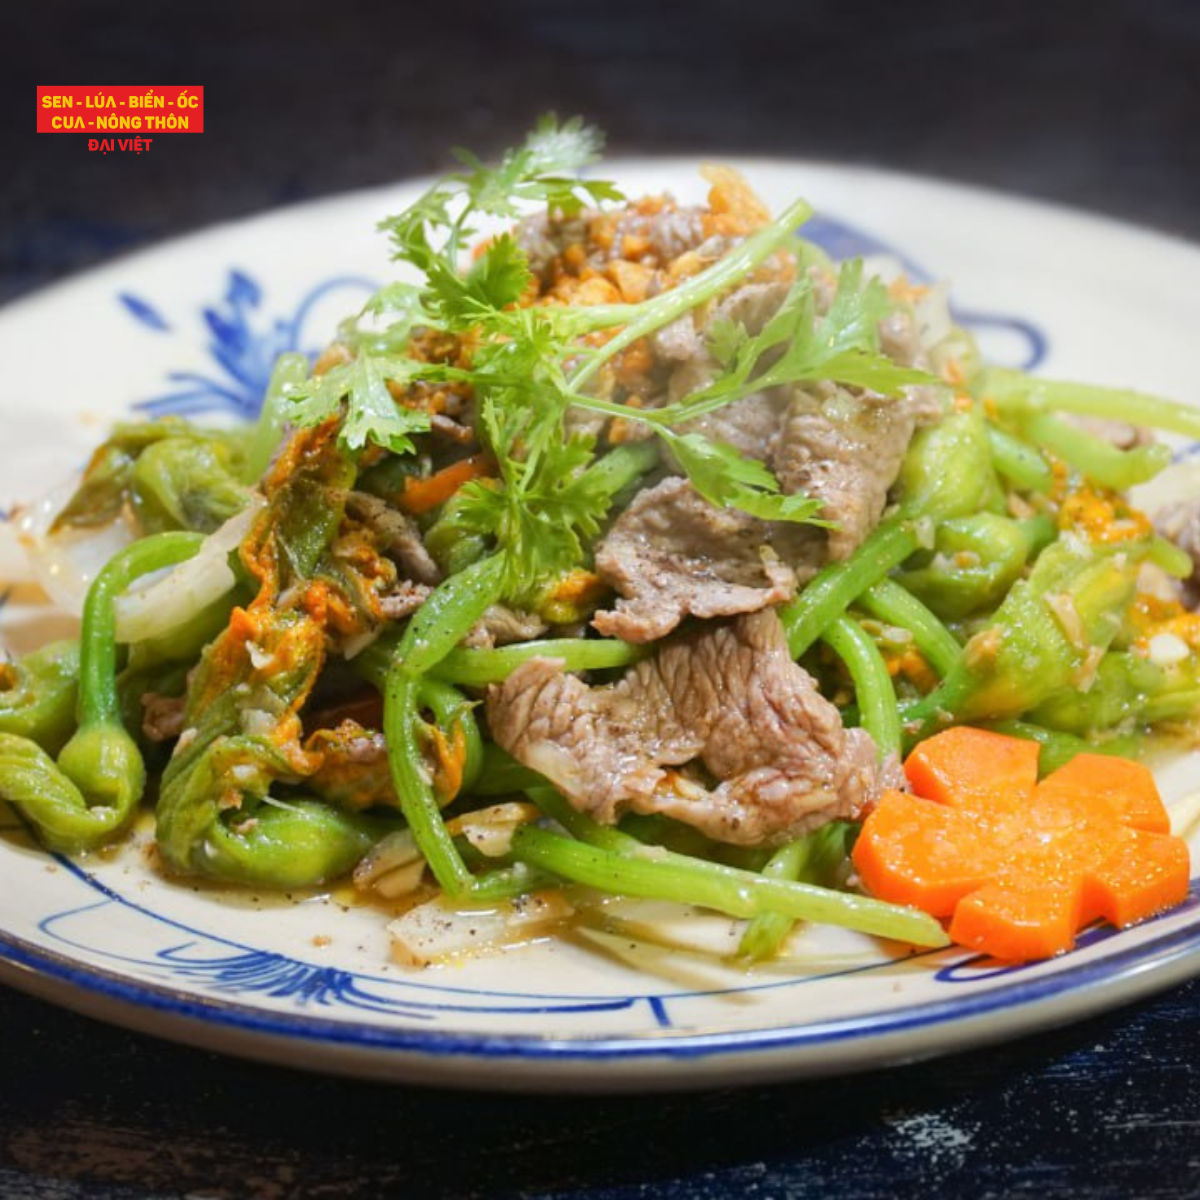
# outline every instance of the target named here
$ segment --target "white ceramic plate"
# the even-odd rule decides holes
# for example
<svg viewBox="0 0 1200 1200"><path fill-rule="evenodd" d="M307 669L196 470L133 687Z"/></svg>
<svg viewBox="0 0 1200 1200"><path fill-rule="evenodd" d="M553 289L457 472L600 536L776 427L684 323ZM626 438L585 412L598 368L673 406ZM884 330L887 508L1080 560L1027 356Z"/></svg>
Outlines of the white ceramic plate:
<svg viewBox="0 0 1200 1200"><path fill-rule="evenodd" d="M1086 1015L1200 973L1200 899L1131 931L1091 930L1073 953L1047 963L1000 970L952 952L898 958L865 939L810 929L793 942L790 960L748 973L688 955L663 955L618 939L606 946L544 943L421 973L390 964L381 914L322 895L301 901L230 895L165 881L148 867L141 847L79 865L38 852L10 814L0 813L0 978L92 1015L198 1045L298 1066L389 1079L496 1088L600 1090L697 1086L863 1069L1001 1039ZM388 270L386 247L373 226L414 196L415 184L359 194L224 226L131 257L40 293L0 312L0 510L40 494L81 464L110 421L133 410L224 416L252 413L276 352L317 349ZM996 361L1195 400L1200 368L1193 323L1200 310L1200 250L1147 232L1027 202L900 176L826 165L747 161L739 164L774 209L802 194L819 208L810 233L840 255L887 249L904 259L912 276L950 279L958 310ZM0 527L0 589L7 597L3 634L13 649L28 649L62 627L38 600L10 528ZM610 169L631 194L669 189L686 200L704 194L693 162L616 163ZM1200 775L1192 759L1175 762L1160 775L1167 799L1179 798ZM1167 488L1189 487L1187 454Z"/></svg>

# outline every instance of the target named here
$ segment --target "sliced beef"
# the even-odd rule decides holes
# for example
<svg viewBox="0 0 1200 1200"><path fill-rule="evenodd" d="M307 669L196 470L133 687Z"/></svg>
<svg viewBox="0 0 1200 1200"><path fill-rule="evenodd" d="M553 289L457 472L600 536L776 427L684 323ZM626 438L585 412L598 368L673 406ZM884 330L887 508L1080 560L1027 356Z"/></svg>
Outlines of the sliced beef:
<svg viewBox="0 0 1200 1200"><path fill-rule="evenodd" d="M406 514L394 508L381 498L365 492L351 491L346 496L346 508L351 515L372 529L376 536L380 550L395 561L403 574L410 580L420 584L435 585L442 580L442 572L425 547L416 523Z"/></svg>
<svg viewBox="0 0 1200 1200"><path fill-rule="evenodd" d="M790 598L797 585L797 570L781 560L768 542L768 525L738 510L719 510L699 495L685 479L675 475L639 492L595 550L596 571L621 595L614 610L597 612L592 624L603 633L639 643L663 637L686 616L711 617L755 611Z"/></svg>
<svg viewBox="0 0 1200 1200"><path fill-rule="evenodd" d="M683 431L699 433L710 440L731 445L744 456L770 463L778 456L786 429L786 420L789 410L789 392L785 389L775 389L770 391L752 394L731 404L689 422L683 427Z"/></svg>
<svg viewBox="0 0 1200 1200"><path fill-rule="evenodd" d="M669 642L615 684L591 688L552 660L531 660L488 694L487 713L494 739L518 760L548 776L578 809L605 823L614 823L624 811L665 814L695 827L717 840L738 844L772 843L793 838L836 817L855 818L883 787L898 782L894 763L880 769L874 744L865 731L844 729L837 710L819 694L810 676L789 657L782 625L774 611L763 611L720 625L703 626ZM710 789L685 779L675 770L697 758L718 782Z"/></svg>
<svg viewBox="0 0 1200 1200"><path fill-rule="evenodd" d="M1200 607L1200 500L1183 500L1167 505L1154 514L1154 525L1158 533L1184 550L1193 561L1193 572L1183 586L1183 597L1189 608Z"/></svg>
<svg viewBox="0 0 1200 1200"><path fill-rule="evenodd" d="M548 625L535 613L514 609L505 605L495 604L490 606L464 639L464 645L474 648L482 647L486 648L531 640L546 632Z"/></svg>
<svg viewBox="0 0 1200 1200"><path fill-rule="evenodd" d="M427 584L417 584L407 580L399 581L395 588L379 597L380 615L388 620L397 621L411 615L423 604L433 589Z"/></svg>
<svg viewBox="0 0 1200 1200"><path fill-rule="evenodd" d="M828 557L842 560L855 549L878 520L917 423L941 412L934 390L912 387L904 399L893 399L827 384L778 388L749 396L692 422L688 428L769 464L787 493L802 492L823 502L821 516L837 525L828 538ZM719 369L708 348L708 331L719 321L733 321L757 336L781 306L789 288L785 282L747 284L725 297L699 322L691 312L657 333L650 343L658 359L671 364L666 400L674 402L708 385ZM909 313L899 309L880 324L881 348L904 365L922 365L925 358L916 324ZM823 296L817 308L828 307L830 296Z"/></svg>
<svg viewBox="0 0 1200 1200"><path fill-rule="evenodd" d="M719 365L708 349L709 330L723 322L741 324L751 336L757 336L779 309L789 290L789 283L778 281L766 283L751 283L742 285L710 307L704 316L690 311L652 335L650 346L657 359L671 365L665 400L673 402L706 387L719 372ZM743 401L704 419L711 422L747 403Z"/></svg>
<svg viewBox="0 0 1200 1200"><path fill-rule="evenodd" d="M1084 414L1067 414L1064 419L1092 435L1121 450L1128 450L1152 444L1156 441L1154 431L1146 427L1133 425L1123 421Z"/></svg>
<svg viewBox="0 0 1200 1200"><path fill-rule="evenodd" d="M706 210L696 206L678 207L669 203L656 213L644 213L631 208L620 215L609 236L598 242L589 238L589 227L601 215L591 209L568 217L534 214L522 220L515 230L515 240L527 255L532 273L545 283L552 265L570 246L581 245L587 250L588 265L597 269L616 259L623 258L627 238L633 238L646 245L646 253L660 265L666 265L688 251L696 250L715 260L728 249L729 241L723 238L705 238L703 219Z"/></svg>
<svg viewBox="0 0 1200 1200"><path fill-rule="evenodd" d="M885 505L888 490L895 480L916 424L912 407L904 401L880 397L870 393L856 393L828 384L792 389L786 420L771 464L785 493L801 492L822 501L821 518L835 523L828 536L829 558L840 561L854 551L877 522Z"/></svg>

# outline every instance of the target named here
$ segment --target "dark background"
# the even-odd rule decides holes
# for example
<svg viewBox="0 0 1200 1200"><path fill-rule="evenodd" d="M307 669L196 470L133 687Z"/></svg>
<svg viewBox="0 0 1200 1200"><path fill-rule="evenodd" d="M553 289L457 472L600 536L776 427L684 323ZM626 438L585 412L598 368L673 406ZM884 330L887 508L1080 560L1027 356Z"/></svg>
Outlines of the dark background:
<svg viewBox="0 0 1200 1200"><path fill-rule="evenodd" d="M442 169L452 144L494 153L518 138L540 112L581 113L608 130L613 153L672 151L754 153L869 163L962 180L1079 205L1200 238L1200 5L1192 0L1015 3L710 0L673 3L621 0L395 0L387 5L350 0L298 0L285 4L69 4L47 1L3 6L5 182L0 208L0 287L6 297L91 262L155 239L296 200ZM198 83L206 87L205 134L159 136L142 156L90 154L84 136L34 134L34 83Z"/></svg>
<svg viewBox="0 0 1200 1200"><path fill-rule="evenodd" d="M821 2L645 4L527 0L369 4L302 0L286 5L6 5L0 18L3 184L0 188L0 298L10 298L93 262L190 229L302 199L440 169L452 143L493 153L518 137L540 111L580 112L607 128L614 153L677 151L804 156L894 167L1066 202L1200 239L1200 4L1184 0L1004 5ZM576 1100L450 1095L311 1077L233 1061L110 1029L0 988L0 1197L334 1198L393 1196L792 1197L1012 1196L1179 1197L1200 1195L1200 984L1145 1004L1002 1047L851 1079L663 1098ZM88 154L84 135L36 136L32 113L35 83L200 83L206 88L206 133L160 136L142 156Z"/></svg>

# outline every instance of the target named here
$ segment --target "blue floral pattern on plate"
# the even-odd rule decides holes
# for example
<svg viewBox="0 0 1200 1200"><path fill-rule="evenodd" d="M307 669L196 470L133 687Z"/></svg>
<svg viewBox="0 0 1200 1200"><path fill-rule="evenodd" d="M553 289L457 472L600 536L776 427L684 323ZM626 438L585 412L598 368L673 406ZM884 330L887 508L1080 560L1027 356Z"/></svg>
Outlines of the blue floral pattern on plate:
<svg viewBox="0 0 1200 1200"><path fill-rule="evenodd" d="M345 293L344 310L351 311L376 290L377 284L360 276L338 276L321 281L308 290L290 314L270 317L263 311L266 291L246 270L230 268L223 297L201 309L202 326L207 334L206 350L216 370L210 374L180 370L171 371L167 377L172 389L137 403L135 407L154 416L171 414L191 416L215 412L251 420L259 411L273 365L281 353L298 351L311 356L320 351L319 337L328 337L328 329L316 333L308 327L309 317L318 304L336 293ZM116 299L146 329L155 333L172 333L171 323L151 301L129 292L121 292Z"/></svg>

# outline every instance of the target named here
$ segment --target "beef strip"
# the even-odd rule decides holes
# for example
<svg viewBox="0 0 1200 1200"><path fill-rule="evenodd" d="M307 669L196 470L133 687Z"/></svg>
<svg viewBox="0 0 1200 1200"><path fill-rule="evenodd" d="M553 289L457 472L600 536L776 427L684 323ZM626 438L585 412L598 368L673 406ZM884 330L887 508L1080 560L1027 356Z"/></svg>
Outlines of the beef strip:
<svg viewBox="0 0 1200 1200"><path fill-rule="evenodd" d="M770 610L695 629L663 645L653 657L637 664L618 683L591 688L552 659L531 660L488 692L487 713L494 740L521 762L547 776L579 810L611 825L625 811L664 814L693 826L716 840L738 844L774 843L794 838L836 817L854 819L882 788L900 782L895 762L879 767L874 741L863 730L843 728L838 711L819 694L812 679L788 654L784 631L776 614ZM682 779L674 770L697 758L718 782L711 790Z"/></svg>
<svg viewBox="0 0 1200 1200"><path fill-rule="evenodd" d="M661 343L658 351L687 356L675 358L667 386L667 399L673 402L706 387L719 372L719 365L707 349L707 330L715 322L729 320L743 325L751 335L757 336L783 300L788 290L786 283L746 284L714 306L702 330L681 328ZM688 422L683 431L700 433L711 440L731 445L745 456L768 462L774 452L782 429L787 408L786 389L756 393Z"/></svg>
<svg viewBox="0 0 1200 1200"><path fill-rule="evenodd" d="M836 524L828 533L828 557L840 561L853 553L876 523L885 505L888 490L896 478L916 424L912 407L904 401L880 397L870 393L855 393L831 384L792 388L786 421L771 463L785 493L802 492L823 502L819 516Z"/></svg>
<svg viewBox="0 0 1200 1200"><path fill-rule="evenodd" d="M395 588L379 597L380 616L392 621L398 621L413 614L427 599L432 589L429 585L404 580L399 582Z"/></svg>
<svg viewBox="0 0 1200 1200"><path fill-rule="evenodd" d="M544 213L534 214L522 220L515 230L515 239L528 258L531 272L545 283L552 265L571 245L582 245L588 248L588 264L598 270L608 262L621 257L625 238L634 237L645 241L651 254L660 266L668 264L685 252L696 250L715 260L728 249L729 241L723 238L705 238L702 219L706 210L695 206L677 207L668 203L660 212L647 214L630 209L618 218L613 237L603 244L589 243L588 226L599 214L593 209L568 217L551 217Z"/></svg>
<svg viewBox="0 0 1200 1200"><path fill-rule="evenodd" d="M785 493L803 492L822 501L821 517L838 525L828 536L828 555L837 561L848 556L860 543L879 518L917 422L939 415L940 407L933 389L911 388L904 399L889 399L870 393L824 384L778 388L753 395L691 422L687 428L736 447L742 454L764 460L775 472ZM707 332L717 321L734 321L756 337L787 296L788 283L773 282L745 284L715 305L699 325L691 312L657 333L650 343L656 357L671 364L666 400L675 401L709 384L718 368L707 347ZM925 358L916 324L909 313L899 309L880 323L881 348L903 365L924 365ZM830 296L823 296L817 308L828 307Z"/></svg>
<svg viewBox="0 0 1200 1200"><path fill-rule="evenodd" d="M758 336L785 299L791 285L782 281L744 284L711 306L703 316L691 310L651 336L650 347L657 360L671 365L665 400L671 403L707 386L719 372L719 364L708 349L708 333L713 326L726 321L742 325L751 336ZM695 427L719 439L722 435L703 426L700 421L712 422L745 405L748 401L742 401L694 423ZM762 446L753 451L757 457L762 457Z"/></svg>
<svg viewBox="0 0 1200 1200"><path fill-rule="evenodd" d="M604 634L645 643L662 637L688 615L705 618L753 611L790 599L797 585L797 569L782 560L768 542L769 527L758 519L734 509L720 510L701 497L684 478L672 476L638 494L595 549L596 571L621 595L614 609L595 613L593 625Z"/></svg>
<svg viewBox="0 0 1200 1200"><path fill-rule="evenodd" d="M463 640L463 644L472 648L486 648L531 640L546 632L549 625L535 613L516 609L500 604L493 604L487 608L480 619L472 628Z"/></svg>
<svg viewBox="0 0 1200 1200"><path fill-rule="evenodd" d="M350 491L346 498L347 511L374 531L381 550L394 560L407 578L419 584L434 585L441 581L442 571L424 546L418 526L409 516L391 506L381 498L366 492Z"/></svg>
<svg viewBox="0 0 1200 1200"><path fill-rule="evenodd" d="M1174 502L1158 510L1154 515L1154 527L1160 535L1179 546L1193 561L1193 572L1182 586L1182 598L1189 608L1200 608L1200 500L1191 499Z"/></svg>
<svg viewBox="0 0 1200 1200"><path fill-rule="evenodd" d="M145 692L141 698L143 713L142 732L150 742L162 742L177 738L183 731L187 700L186 695L175 697L163 695L155 692Z"/></svg>

